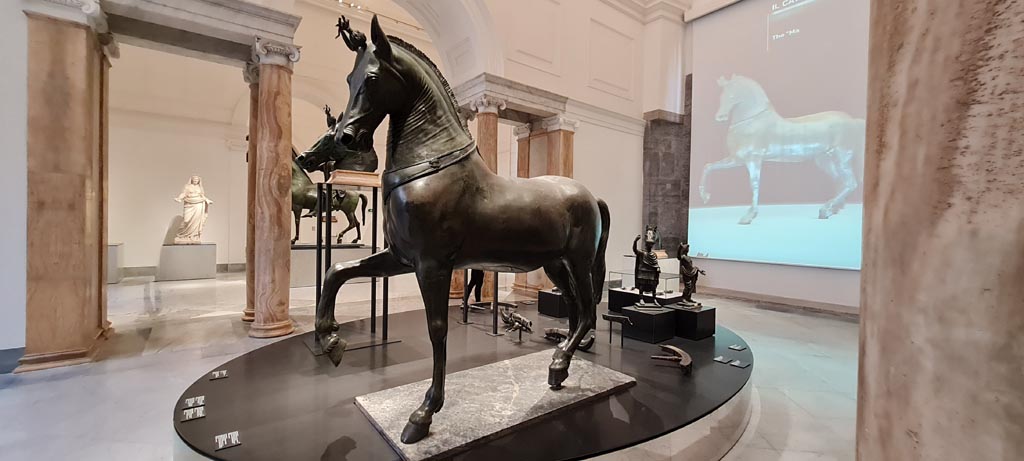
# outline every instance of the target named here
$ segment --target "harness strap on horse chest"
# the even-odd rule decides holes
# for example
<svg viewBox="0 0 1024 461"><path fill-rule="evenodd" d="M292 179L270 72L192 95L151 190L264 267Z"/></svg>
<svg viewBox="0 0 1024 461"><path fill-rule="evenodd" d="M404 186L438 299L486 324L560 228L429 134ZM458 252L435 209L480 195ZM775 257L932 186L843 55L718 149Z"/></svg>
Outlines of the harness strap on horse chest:
<svg viewBox="0 0 1024 461"><path fill-rule="evenodd" d="M474 140L464 147L454 151L429 159L396 169L385 171L382 176L383 202L387 204L391 192L395 189L410 182L433 174L461 161L475 152L477 147Z"/></svg>

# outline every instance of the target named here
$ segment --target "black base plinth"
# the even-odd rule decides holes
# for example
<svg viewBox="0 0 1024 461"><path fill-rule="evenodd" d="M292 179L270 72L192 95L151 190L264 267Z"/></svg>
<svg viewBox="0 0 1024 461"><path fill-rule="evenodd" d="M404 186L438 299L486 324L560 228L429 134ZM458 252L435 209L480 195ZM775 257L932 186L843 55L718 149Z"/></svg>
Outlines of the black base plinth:
<svg viewBox="0 0 1024 461"><path fill-rule="evenodd" d="M314 356L303 343L312 332L271 343L212 368L230 372L226 378L211 380L206 372L184 391L179 400L164 402L178 436L193 450L212 459L256 461L300 460L349 461L398 461L402 459L353 402L357 396L430 378L432 352L422 310L390 314L390 334L404 339L398 343L346 352L340 367L334 367L327 356ZM677 364L651 360L650 355L664 355L658 346L626 338L623 346L597 341L589 352L578 351L575 356L636 377L638 385L612 399L598 399L481 443L452 457L453 461L481 460L496 461L583 459L623 449L679 429L701 419L735 397L748 382L754 367L738 368L713 361L716 356L753 363L752 350L734 351L729 345L747 346L743 339L721 326L713 338L695 342L675 337L667 342L688 352L693 360L693 376L684 376ZM521 343L482 334L491 325L461 325L454 322L462 313L457 306L450 309L446 370L451 373L540 351L551 351L555 345L536 334L525 337ZM520 305L519 313L534 321L535 333L548 328L565 328L565 321L538 315L533 306ZM186 398L205 396L205 417L181 423L180 416ZM348 340L369 337L369 318L343 323L338 334ZM239 430L240 445L217 450L215 436ZM597 335L607 335L607 322L599 322ZM508 398L499 390L495 390L495 399ZM434 415L435 419L448 417L444 411ZM455 393L448 393L447 399L461 398ZM419 403L413 401L408 412Z"/></svg>
<svg viewBox="0 0 1024 461"><path fill-rule="evenodd" d="M675 336L691 340L700 340L714 335L716 324L716 317L715 308L706 306L687 307L679 304L665 306L675 311Z"/></svg>
<svg viewBox="0 0 1024 461"><path fill-rule="evenodd" d="M672 309L658 308L638 308L634 306L622 308L622 314L629 318L634 325L624 324L622 332L624 337L654 344L663 342L672 338L675 331L675 313Z"/></svg>
<svg viewBox="0 0 1024 461"><path fill-rule="evenodd" d="M608 309L612 312L621 312L623 307L632 306L640 301L640 293L634 288L629 289L615 288L608 291ZM648 293L645 297L646 302L651 303L655 302L659 305L666 305L676 303L682 301L682 293L663 293L656 296L653 300Z"/></svg>
<svg viewBox="0 0 1024 461"><path fill-rule="evenodd" d="M556 318L564 318L568 317L569 309L565 299L561 292L555 292L548 290L543 290L538 292L537 308L539 313L546 316Z"/></svg>

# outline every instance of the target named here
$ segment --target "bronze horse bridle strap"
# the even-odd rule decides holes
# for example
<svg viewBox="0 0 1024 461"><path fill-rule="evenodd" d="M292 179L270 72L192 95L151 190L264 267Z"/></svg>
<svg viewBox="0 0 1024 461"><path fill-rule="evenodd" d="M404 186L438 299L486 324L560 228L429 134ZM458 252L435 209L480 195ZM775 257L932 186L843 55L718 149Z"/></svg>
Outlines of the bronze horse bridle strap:
<svg viewBox="0 0 1024 461"><path fill-rule="evenodd" d="M399 168L384 171L382 175L383 201L387 204L391 192L395 189L410 182L433 174L461 161L475 152L477 147L475 141L471 141L470 143L459 149L436 157L421 161Z"/></svg>

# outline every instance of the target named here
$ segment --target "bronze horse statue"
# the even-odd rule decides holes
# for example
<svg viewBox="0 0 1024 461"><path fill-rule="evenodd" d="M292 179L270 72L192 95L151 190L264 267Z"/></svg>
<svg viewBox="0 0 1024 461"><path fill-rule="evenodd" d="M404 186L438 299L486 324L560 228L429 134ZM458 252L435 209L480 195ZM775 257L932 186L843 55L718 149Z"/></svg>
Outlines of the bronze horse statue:
<svg viewBox="0 0 1024 461"><path fill-rule="evenodd" d="M319 204L316 186L305 171L300 167L295 150L293 148L292 157L292 179L291 186L292 210L295 226L295 235L291 241L293 245L299 238L301 217L319 216ZM366 218L366 208L368 201L364 195L352 191L342 190L335 190L331 202L331 210L343 212L348 222L348 226L338 234L337 241L340 244L345 233L354 228L357 232L357 237L350 243L357 243L361 238L360 222L355 214L356 206L361 203L363 222ZM308 214L302 215L302 210L309 210Z"/></svg>
<svg viewBox="0 0 1024 461"><path fill-rule="evenodd" d="M548 385L558 390L566 378L573 353L596 323L596 306L600 300L605 276L605 255L610 219L607 205L574 180L565 177L509 178L496 175L485 165L466 126L459 115L454 94L438 69L422 52L398 38L385 35L375 16L371 23L370 41L361 33L352 31L346 19L339 19L338 28L349 48L357 53L354 69L348 77L350 100L336 131L336 138L347 146L363 150L372 143L373 133L387 115L390 119L385 171L382 176L385 250L360 260L335 264L327 271L316 315L316 334L321 346L335 364L339 364L346 344L336 333L339 327L334 315L337 292L346 281L359 277L383 277L415 272L423 300L433 355L432 381L421 404L411 415L401 437L402 443L413 443L427 436L433 415L443 407L448 317L448 293L453 270L469 268L489 271L522 272L543 268L571 305L569 319L571 335L556 346L548 372Z"/></svg>
<svg viewBox="0 0 1024 461"><path fill-rule="evenodd" d="M839 212L848 197L860 184L854 169L862 170L865 145L865 121L837 111L824 112L793 118L784 118L776 112L762 87L750 78L734 75L731 79L719 78L718 83L722 90L716 120L721 122L730 121L726 141L729 154L726 158L705 165L699 186L700 196L705 204L711 199L705 188L708 175L711 171L746 166L752 195L752 203L746 214L740 219L739 224L750 224L757 215L762 161L794 163L812 160L837 183L838 193L819 209L819 219L825 219Z"/></svg>
<svg viewBox="0 0 1024 461"><path fill-rule="evenodd" d="M327 130L314 144L311 148L298 155L297 161L302 168L308 172L323 171L326 178L332 170L345 170L365 172L375 172L378 166L378 158L372 146L365 150L358 150L350 149L335 140L335 134L337 119L332 116L330 106L325 105L324 109L327 122Z"/></svg>

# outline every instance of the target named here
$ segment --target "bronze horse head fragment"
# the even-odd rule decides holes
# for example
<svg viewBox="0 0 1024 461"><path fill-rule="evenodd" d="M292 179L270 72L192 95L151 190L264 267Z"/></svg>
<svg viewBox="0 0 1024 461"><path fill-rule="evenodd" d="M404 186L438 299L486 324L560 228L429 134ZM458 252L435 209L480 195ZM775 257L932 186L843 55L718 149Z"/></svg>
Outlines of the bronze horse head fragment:
<svg viewBox="0 0 1024 461"><path fill-rule="evenodd" d="M323 171L327 173L336 170L344 170L366 172L374 172L378 167L378 158L373 148L372 143L364 149L350 149L336 141L336 132L337 120L331 113L330 106L324 106L327 122L327 131L309 149L298 155L297 162L306 172Z"/></svg>
<svg viewBox="0 0 1024 461"><path fill-rule="evenodd" d="M525 272L542 268L564 295L570 307L570 336L556 346L547 379L552 389L560 389L567 376L572 355L594 326L605 276L605 252L610 222L608 206L573 179L550 176L527 179L498 176L487 167L458 111L454 94L437 68L422 52L398 38L385 35L375 16L371 23L370 40L350 28L346 19L339 20L339 34L356 54L355 66L348 79L350 97L347 109L335 129L336 140L359 151L371 145L373 134L386 116L390 119L385 168L382 176L385 250L360 260L335 264L327 272L316 314L316 334L321 346L335 364L339 364L346 343L336 334L339 327L334 314L337 293L346 281L359 277L381 277L415 273L421 291L433 353L432 382L421 405L412 413L401 437L403 443L413 443L427 436L433 416L444 404L448 295L453 270L472 269L506 272Z"/></svg>

